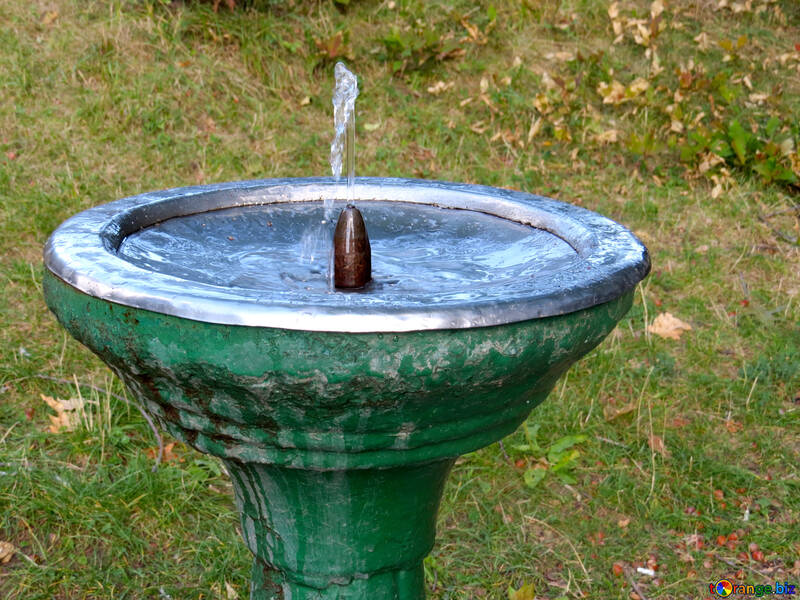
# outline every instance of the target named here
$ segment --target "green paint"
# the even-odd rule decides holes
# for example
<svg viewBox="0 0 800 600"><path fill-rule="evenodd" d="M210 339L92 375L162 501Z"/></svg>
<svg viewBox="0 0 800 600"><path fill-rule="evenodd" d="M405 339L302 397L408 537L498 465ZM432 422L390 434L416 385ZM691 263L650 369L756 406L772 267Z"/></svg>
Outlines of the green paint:
<svg viewBox="0 0 800 600"><path fill-rule="evenodd" d="M223 458L234 482L245 540L255 555L251 600L306 599L423 600L422 560L433 545L436 512L447 472L457 456L495 442L513 431L547 395L561 374L611 331L632 304L632 292L611 302L566 315L485 328L381 334L310 332L204 323L114 304L86 295L46 271L43 282L46 302L67 330L109 364L166 429L191 446Z"/></svg>

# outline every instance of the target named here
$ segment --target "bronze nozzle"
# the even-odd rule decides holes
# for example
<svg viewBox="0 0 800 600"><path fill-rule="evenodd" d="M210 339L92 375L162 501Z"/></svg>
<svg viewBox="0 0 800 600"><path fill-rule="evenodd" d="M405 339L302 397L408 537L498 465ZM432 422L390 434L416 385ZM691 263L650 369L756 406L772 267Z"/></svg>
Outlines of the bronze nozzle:
<svg viewBox="0 0 800 600"><path fill-rule="evenodd" d="M364 287L371 280L371 248L364 220L359 210L349 203L339 216L335 230L333 242L334 252L334 287L352 289Z"/></svg>

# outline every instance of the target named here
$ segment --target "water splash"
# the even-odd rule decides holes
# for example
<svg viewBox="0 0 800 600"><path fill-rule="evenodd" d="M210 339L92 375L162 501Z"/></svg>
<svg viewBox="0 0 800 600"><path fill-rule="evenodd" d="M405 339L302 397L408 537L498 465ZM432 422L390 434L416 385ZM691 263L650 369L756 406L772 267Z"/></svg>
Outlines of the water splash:
<svg viewBox="0 0 800 600"><path fill-rule="evenodd" d="M334 138L331 145L330 162L333 175L337 180L341 179L343 160L346 160L348 196L349 202L354 200L353 193L355 166L355 100L359 93L358 88L357 78L341 61L335 65L335 84L332 102L334 109ZM332 217L333 200L325 200L325 216L328 220Z"/></svg>

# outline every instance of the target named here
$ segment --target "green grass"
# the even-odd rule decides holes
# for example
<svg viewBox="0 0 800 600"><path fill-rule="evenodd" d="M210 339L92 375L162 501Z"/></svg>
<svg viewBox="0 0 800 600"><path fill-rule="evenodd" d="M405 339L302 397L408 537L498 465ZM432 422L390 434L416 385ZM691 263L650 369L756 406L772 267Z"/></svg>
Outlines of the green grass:
<svg viewBox="0 0 800 600"><path fill-rule="evenodd" d="M798 186L766 176L776 164L800 175L796 146L800 132L800 5L790 0L739 2L741 13L709 0L675 0L667 5L651 50L634 40L635 21L622 21L623 39L617 44L606 2L587 0L482 2L369 1L239 2L235 12L198 2L35 0L0 4L0 402L0 539L19 549L0 569L0 597L12 599L228 598L229 587L245 599L251 561L238 534L230 486L218 462L176 445L173 460L152 472L153 436L140 414L118 399L91 396L111 417L69 433L48 432L50 409L39 396L73 397L75 389L36 377L49 374L124 392L99 361L65 335L43 304L40 286L41 246L58 223L81 209L147 190L197 183L260 177L326 175L331 126L332 64L315 43L347 32L351 68L360 75L357 170L360 175L414 176L497 185L547 194L600 211L637 231L652 252L653 272L637 293L636 305L612 336L573 369L531 418L544 450L566 435L585 434L567 484L550 472L532 489L523 483L526 469L547 465L520 430L503 442L460 459L445 492L436 547L426 563L429 596L435 599L508 598L508 589L534 583L537 598L708 598L708 583L729 575L741 583L800 582L800 277ZM693 325L678 341L647 334L646 325L666 311ZM404 66L389 38L410 28L434 32ZM603 103L600 84L629 86L640 77L649 87L622 104ZM620 2L618 18L650 20L650 2ZM741 158L732 150L734 120L754 135ZM691 140L715 135L730 145L693 153ZM765 130L772 116L779 121L772 142L796 144L774 152ZM435 54L450 40L460 51L440 61ZM437 95L427 91L438 81L455 84ZM656 579L635 572L656 563Z"/></svg>

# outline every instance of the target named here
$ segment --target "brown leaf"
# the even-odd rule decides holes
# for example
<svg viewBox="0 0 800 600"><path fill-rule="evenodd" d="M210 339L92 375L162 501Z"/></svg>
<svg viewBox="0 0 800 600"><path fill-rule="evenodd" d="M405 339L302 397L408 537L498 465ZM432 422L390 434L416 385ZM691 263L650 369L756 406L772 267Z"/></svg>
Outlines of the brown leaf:
<svg viewBox="0 0 800 600"><path fill-rule="evenodd" d="M666 339L671 339L678 340L684 331L688 331L692 329L690 325L673 316L670 312L659 314L647 328L647 331Z"/></svg>
<svg viewBox="0 0 800 600"><path fill-rule="evenodd" d="M682 416L677 416L671 420L670 425L671 428L681 428L686 426L692 422L687 418Z"/></svg>
<svg viewBox="0 0 800 600"><path fill-rule="evenodd" d="M669 450L666 447L662 437L655 435L650 435L648 442L649 445L652 450L659 453L665 458L669 458L670 454Z"/></svg>
<svg viewBox="0 0 800 600"><path fill-rule="evenodd" d="M731 420L725 420L725 426L728 431L733 434L738 432L743 429L743 424L739 422Z"/></svg>
<svg viewBox="0 0 800 600"><path fill-rule="evenodd" d="M0 541L0 564L5 564L9 562L17 550L15 546L8 542Z"/></svg>
<svg viewBox="0 0 800 600"><path fill-rule="evenodd" d="M52 24L59 17L59 13L57 10L53 10L46 13L43 17L41 23L44 27Z"/></svg>
<svg viewBox="0 0 800 600"><path fill-rule="evenodd" d="M183 462L186 460L178 455L172 450L176 447L176 442L170 442L164 446L163 460L165 463L172 462ZM158 449L156 448L149 448L144 451L149 458L154 459L157 457Z"/></svg>
<svg viewBox="0 0 800 600"><path fill-rule="evenodd" d="M593 137L594 140L602 145L614 143L618 142L620 134L618 130L615 129L611 129L595 135Z"/></svg>
<svg viewBox="0 0 800 600"><path fill-rule="evenodd" d="M352 58L352 51L348 43L347 37L343 31L338 31L329 38L319 39L315 39L315 43L320 53L326 60L333 60L341 57L348 58Z"/></svg>
<svg viewBox="0 0 800 600"><path fill-rule="evenodd" d="M79 398L77 399L63 400L51 397L41 394L41 399L57 412L55 416L49 415L51 424L47 429L52 433L59 433L63 429L67 431L74 431L81 421L81 415L84 404L83 400Z"/></svg>

